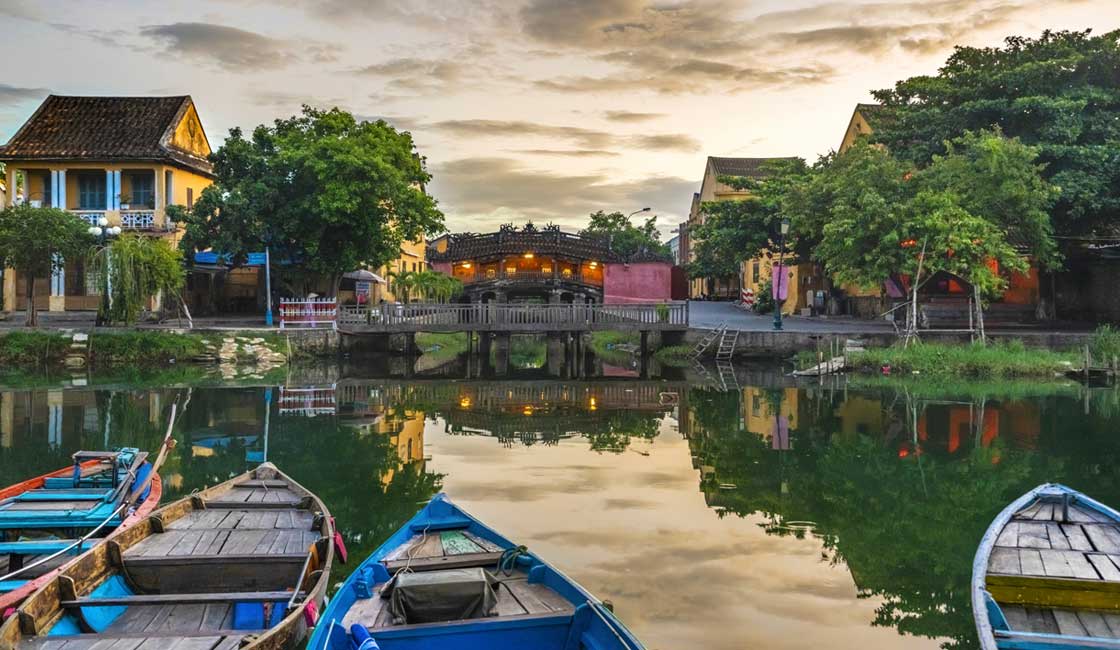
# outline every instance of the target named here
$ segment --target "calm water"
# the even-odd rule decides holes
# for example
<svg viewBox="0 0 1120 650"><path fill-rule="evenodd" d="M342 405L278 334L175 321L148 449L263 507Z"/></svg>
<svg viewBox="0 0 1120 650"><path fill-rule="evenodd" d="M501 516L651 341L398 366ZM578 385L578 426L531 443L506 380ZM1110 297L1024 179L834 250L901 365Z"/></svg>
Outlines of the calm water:
<svg viewBox="0 0 1120 650"><path fill-rule="evenodd" d="M1074 386L857 385L856 381L796 386L778 373L740 369L736 379L722 385L715 370L706 378L647 381L625 378L560 381L523 376L505 380L406 379L346 379L267 386L193 388L164 474L168 500L242 472L266 456L324 498L344 531L351 554L362 558L407 519L431 495L442 489L482 519L536 551L606 600L650 648L974 648L968 590L971 555L989 520L1010 500L1042 481L1062 481L1113 504L1120 503L1120 392ZM161 438L170 403L187 398L187 389L152 390L122 387L0 390L0 484L64 466L73 450L129 445L153 449Z"/></svg>

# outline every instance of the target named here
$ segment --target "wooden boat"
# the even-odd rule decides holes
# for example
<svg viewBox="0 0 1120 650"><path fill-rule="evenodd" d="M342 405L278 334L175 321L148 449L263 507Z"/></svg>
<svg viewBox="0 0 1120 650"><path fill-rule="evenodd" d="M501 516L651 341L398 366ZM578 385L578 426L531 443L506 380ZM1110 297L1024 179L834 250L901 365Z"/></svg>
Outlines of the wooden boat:
<svg viewBox="0 0 1120 650"><path fill-rule="evenodd" d="M304 639L323 601L334 554L334 523L322 501L267 462L249 472L163 507L125 530L115 532L106 541L63 567L56 578L34 594L0 628L0 650L51 650L118 647L175 648L179 650L231 650L239 648L274 650L293 647Z"/></svg>
<svg viewBox="0 0 1120 650"><path fill-rule="evenodd" d="M308 645L308 650L496 650L530 648L537 650L639 650L643 647L613 614L610 608L556 569L478 521L440 494L362 563L331 600Z"/></svg>
<svg viewBox="0 0 1120 650"><path fill-rule="evenodd" d="M1060 484L1043 484L1012 503L997 516L982 539L974 560L971 591L973 609L982 650L1029 650L1089 648L1120 648L1120 512Z"/></svg>
<svg viewBox="0 0 1120 650"><path fill-rule="evenodd" d="M0 614L6 613L55 576L60 566L73 557L101 542L112 530L129 526L152 512L161 498L162 484L146 453L131 448L108 452L79 451L73 455L73 465L0 490L0 577ZM87 540L72 539L91 535Z"/></svg>

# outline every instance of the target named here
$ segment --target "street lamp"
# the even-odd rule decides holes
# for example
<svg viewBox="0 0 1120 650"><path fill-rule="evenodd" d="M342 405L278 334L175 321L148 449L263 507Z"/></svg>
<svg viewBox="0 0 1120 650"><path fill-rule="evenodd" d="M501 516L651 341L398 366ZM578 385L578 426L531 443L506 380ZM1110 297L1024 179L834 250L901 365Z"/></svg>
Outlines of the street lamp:
<svg viewBox="0 0 1120 650"><path fill-rule="evenodd" d="M774 293L775 301L774 330L778 331L782 330L782 306L784 302L784 298L780 298L782 294L781 289L784 284L788 292L788 281L785 275L784 262L784 253L785 239L790 227L790 223L788 218L783 218L780 223L779 258L779 262L777 272L772 279L772 289Z"/></svg>
<svg viewBox="0 0 1120 650"><path fill-rule="evenodd" d="M637 214L651 211L651 207L645 207L640 209L633 212L627 216L627 220L628 219Z"/></svg>
<svg viewBox="0 0 1120 650"><path fill-rule="evenodd" d="M122 229L118 226L108 227L108 219L102 216L98 219L97 224L88 228L88 233L97 239L100 246L105 247L106 262L105 279L105 289L103 293L102 300L106 308L99 311L96 320L96 326L102 326L105 321L102 311L107 315L112 308L111 285L111 252L107 245L108 239L121 235Z"/></svg>

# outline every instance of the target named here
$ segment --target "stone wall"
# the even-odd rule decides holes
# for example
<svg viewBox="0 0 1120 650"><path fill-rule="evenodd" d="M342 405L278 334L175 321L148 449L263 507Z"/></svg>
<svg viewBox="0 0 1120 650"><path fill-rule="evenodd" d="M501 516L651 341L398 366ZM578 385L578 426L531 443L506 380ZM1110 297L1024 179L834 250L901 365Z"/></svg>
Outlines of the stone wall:
<svg viewBox="0 0 1120 650"><path fill-rule="evenodd" d="M671 300L672 274L672 265L665 262L644 262L631 264L611 263L606 265L604 276L604 303L655 302Z"/></svg>

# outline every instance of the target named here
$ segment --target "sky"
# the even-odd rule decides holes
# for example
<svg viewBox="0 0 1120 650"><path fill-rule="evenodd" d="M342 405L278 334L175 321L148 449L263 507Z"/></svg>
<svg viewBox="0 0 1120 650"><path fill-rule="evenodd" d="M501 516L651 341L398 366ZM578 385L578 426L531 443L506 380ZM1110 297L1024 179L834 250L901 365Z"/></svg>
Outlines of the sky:
<svg viewBox="0 0 1120 650"><path fill-rule="evenodd" d="M196 0L192 2L71 2L56 0L0 0L0 142L6 142L48 93L82 95L192 95L212 146L219 146L233 126L246 129L297 113L303 104L339 108L410 131L433 176L429 189L446 215L448 230L482 232L507 222L554 223L577 230L594 210L630 212L648 206L666 237L686 218L692 193L698 190L707 156L801 156L811 161L839 145L855 104L873 100L869 92L913 75L934 74L956 45L998 46L1007 35L1037 36L1044 29L1092 29L1096 34L1120 28L1120 0L476 0Z"/></svg>

